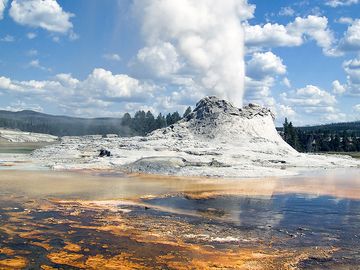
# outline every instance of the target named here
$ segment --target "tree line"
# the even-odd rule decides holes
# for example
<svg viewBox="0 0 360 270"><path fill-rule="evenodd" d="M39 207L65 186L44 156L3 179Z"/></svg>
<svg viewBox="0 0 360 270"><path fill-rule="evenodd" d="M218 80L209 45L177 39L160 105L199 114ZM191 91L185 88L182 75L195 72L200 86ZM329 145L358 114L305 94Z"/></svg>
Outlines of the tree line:
<svg viewBox="0 0 360 270"><path fill-rule="evenodd" d="M166 116L160 113L155 117L151 111L146 112L142 110L136 111L133 118L129 113L125 113L123 117L122 116L122 121L121 125L125 128L129 128L129 136L143 136L157 129L163 128L172 125L177 122L191 113L191 107L188 107L185 111L182 116L176 111L172 113L168 113Z"/></svg>
<svg viewBox="0 0 360 270"><path fill-rule="evenodd" d="M315 129L305 128L295 128L291 121L290 123L286 117L284 122L283 127L280 131L280 133L285 141L290 145L297 150L301 152L355 152L360 151L360 136L359 131L349 130L339 128L335 129L334 128L330 129L319 128Z"/></svg>
<svg viewBox="0 0 360 270"><path fill-rule="evenodd" d="M0 127L30 132L44 133L59 136L71 136L94 135L118 134L120 136L143 136L156 129L166 127L175 123L192 112L191 107L188 107L182 115L177 111L166 115L160 113L155 117L151 111L146 112L142 110L138 111L132 116L126 112L122 118L81 118L62 116L57 116L49 115L32 111L22 111L18 112L0 111Z"/></svg>

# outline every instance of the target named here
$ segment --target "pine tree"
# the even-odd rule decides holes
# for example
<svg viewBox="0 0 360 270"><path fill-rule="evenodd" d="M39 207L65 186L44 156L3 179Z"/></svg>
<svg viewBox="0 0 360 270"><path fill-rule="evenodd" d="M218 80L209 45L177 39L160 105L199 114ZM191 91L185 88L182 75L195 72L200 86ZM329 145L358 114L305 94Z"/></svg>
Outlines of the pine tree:
<svg viewBox="0 0 360 270"><path fill-rule="evenodd" d="M183 115L183 118L186 118L192 111L191 107L189 106L185 111Z"/></svg>
<svg viewBox="0 0 360 270"><path fill-rule="evenodd" d="M177 122L182 119L179 113L177 111L175 112L171 115L172 124L176 123Z"/></svg>
<svg viewBox="0 0 360 270"><path fill-rule="evenodd" d="M124 126L130 126L132 121L131 115L129 113L125 113L122 118L122 120L121 124Z"/></svg>
<svg viewBox="0 0 360 270"><path fill-rule="evenodd" d="M156 125L154 116L153 115L150 111L148 111L145 116L145 133L148 133L156 129Z"/></svg>
<svg viewBox="0 0 360 270"><path fill-rule="evenodd" d="M343 151L348 152L350 148L350 142L348 136L348 134L345 130L342 135L342 137L341 146Z"/></svg>
<svg viewBox="0 0 360 270"><path fill-rule="evenodd" d="M174 123L172 123L172 118L170 113L169 112L166 116L166 126L169 126Z"/></svg>

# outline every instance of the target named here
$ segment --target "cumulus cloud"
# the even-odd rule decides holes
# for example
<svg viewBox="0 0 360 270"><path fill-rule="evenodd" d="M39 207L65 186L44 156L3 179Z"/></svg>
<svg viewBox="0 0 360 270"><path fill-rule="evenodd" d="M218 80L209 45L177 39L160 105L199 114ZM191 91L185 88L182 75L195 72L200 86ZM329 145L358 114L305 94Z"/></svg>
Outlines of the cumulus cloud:
<svg viewBox="0 0 360 270"><path fill-rule="evenodd" d="M332 95L326 91L321 89L316 86L311 85L307 85L306 87L298 89L292 92L288 93L283 93L282 98L288 103L292 105L308 107L316 106L317 107L325 107L333 105L336 103L336 98Z"/></svg>
<svg viewBox="0 0 360 270"><path fill-rule="evenodd" d="M289 88L291 88L291 83L289 79L285 77L282 82L283 84L284 85Z"/></svg>
<svg viewBox="0 0 360 270"><path fill-rule="evenodd" d="M141 21L143 35L146 47L139 51L137 58L147 64L156 63L152 66L161 77L172 72L184 78L191 77L202 95L216 95L229 100L241 106L244 90L244 70L243 47L244 40L242 27L240 22L253 17L254 6L248 4L246 0L230 0L226 1L208 0L193 1L189 0L176 0L172 1L160 0L137 0L134 4L135 13ZM169 67L166 62L167 58L174 63L174 67Z"/></svg>
<svg viewBox="0 0 360 270"><path fill-rule="evenodd" d="M120 103L140 104L145 102L150 104L155 102L157 97L162 93L162 89L150 83L143 82L124 74L115 74L102 68L97 68L92 71L83 81L73 77L71 74L58 74L53 79L39 81L35 80L23 81L19 81L4 77L0 77L0 92L6 92L9 96L25 98L26 97L53 104L63 109L72 114L79 112L88 112L92 111L95 115L105 115L109 106ZM101 107L104 111L98 109Z"/></svg>
<svg viewBox="0 0 360 270"><path fill-rule="evenodd" d="M73 27L72 23L70 22L70 18L75 15L68 12L65 12L56 0L13 0L10 9L9 13L13 20L19 24L37 28L37 27L42 28L50 32L65 33L69 32Z"/></svg>
<svg viewBox="0 0 360 270"><path fill-rule="evenodd" d="M283 63L283 61L280 57L276 55L271 52L267 52L261 53L256 52L252 56L246 65L246 77L245 86L246 90L245 99L248 102L252 102L260 104L271 108L275 110L276 104L275 99L272 97L271 90L276 83L277 77L286 74L286 67Z"/></svg>
<svg viewBox="0 0 360 270"><path fill-rule="evenodd" d="M359 0L328 0L327 2L326 0L326 5L330 6L336 8L334 7L343 6L348 6L359 3Z"/></svg>
<svg viewBox="0 0 360 270"><path fill-rule="evenodd" d="M39 112L43 112L43 108L39 105L38 104L34 104L30 103L30 104L23 101L19 101L12 103L6 107L2 107L0 108L1 110L14 111L31 110Z"/></svg>
<svg viewBox="0 0 360 270"><path fill-rule="evenodd" d="M289 106L282 104L281 103L278 107L277 112L277 116L280 117L284 118L286 117L291 118L295 116L296 116L296 112Z"/></svg>
<svg viewBox="0 0 360 270"><path fill-rule="evenodd" d="M356 19L358 20L354 20L345 33L344 36L339 43L339 48L337 48L341 51L359 51L360 49L360 19Z"/></svg>
<svg viewBox="0 0 360 270"><path fill-rule="evenodd" d="M3 14L8 1L9 0L0 0L0 20L4 19L3 18Z"/></svg>
<svg viewBox="0 0 360 270"><path fill-rule="evenodd" d="M271 90L275 83L275 79L272 77L265 77L264 79L260 80L256 80L249 77L246 77L245 86L246 84L246 91L245 98L246 102L256 103L267 107L274 108L275 106L275 99L272 97Z"/></svg>
<svg viewBox="0 0 360 270"><path fill-rule="evenodd" d="M264 25L250 25L247 23L244 24L245 29L246 45L249 47L269 48L270 47L288 47L299 46L303 44L307 38L315 40L316 44L323 49L324 53L330 55L332 54L332 47L335 39L332 31L328 27L328 18L310 15L305 18L296 17L294 21L289 23L286 25L268 23Z"/></svg>
<svg viewBox="0 0 360 270"><path fill-rule="evenodd" d="M360 104L355 105L353 106L353 110L358 113L360 113Z"/></svg>
<svg viewBox="0 0 360 270"><path fill-rule="evenodd" d="M99 68L93 71L87 78L87 79L80 84L81 90L91 91L93 97L98 97L107 100L111 99L114 100L118 99L123 100L127 100L138 99L142 100L144 96L148 95L151 96L151 92L154 90L152 86L147 84L144 84L137 80L124 74L112 74L112 72Z"/></svg>
<svg viewBox="0 0 360 270"><path fill-rule="evenodd" d="M360 96L360 56L359 58L355 58L351 60L345 61L343 64L343 68L347 76L345 77L347 78L346 82L342 84L337 80L333 82L333 87L335 83L335 86L341 89L343 89L343 92L347 91L346 92L351 95Z"/></svg>
<svg viewBox="0 0 360 270"><path fill-rule="evenodd" d="M332 82L333 93L334 92L336 94L343 94L346 90L346 88L342 85L341 84L338 80L336 80Z"/></svg>
<svg viewBox="0 0 360 270"><path fill-rule="evenodd" d="M282 59L271 52L266 52L264 53L254 53L250 61L248 61L246 67L247 67L246 71L248 76L254 79L260 80L268 76L280 75L286 73L286 66L283 64Z"/></svg>
<svg viewBox="0 0 360 270"><path fill-rule="evenodd" d="M293 109L297 116L301 116L305 118L310 115L315 121L315 119L319 122L323 121L327 122L340 121L344 120L345 114L341 113L337 107L336 108L337 101L336 97L327 91L313 85L308 85L306 86L289 92L285 92L280 95L281 103ZM302 119L296 117L297 123L303 123Z"/></svg>
<svg viewBox="0 0 360 270"><path fill-rule="evenodd" d="M352 24L354 20L352 18L348 17L341 17L337 20L336 21L337 23L346 24Z"/></svg>

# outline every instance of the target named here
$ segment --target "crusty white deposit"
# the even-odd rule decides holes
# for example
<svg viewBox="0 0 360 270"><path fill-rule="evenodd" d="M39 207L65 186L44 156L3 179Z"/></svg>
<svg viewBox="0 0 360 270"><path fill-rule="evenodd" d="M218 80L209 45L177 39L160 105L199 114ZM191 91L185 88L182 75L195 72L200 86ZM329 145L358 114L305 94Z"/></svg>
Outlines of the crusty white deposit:
<svg viewBox="0 0 360 270"><path fill-rule="evenodd" d="M55 142L58 138L58 137L47 134L29 132L25 132L16 130L6 129L1 129L0 127L0 141L6 142L19 143L27 143L32 142L30 143L39 142Z"/></svg>
<svg viewBox="0 0 360 270"><path fill-rule="evenodd" d="M251 104L240 109L233 106L226 101L211 97L206 97L198 102L195 109L188 117L169 127L157 130L145 137L120 138L116 136L109 136L104 138L100 136L63 137L60 142L35 151L32 158L39 160L54 169L115 169L127 172L132 172L192 176L246 177L261 176L275 176L295 174L302 170L343 167L358 167L360 162L350 157L327 155L315 155L299 153L282 140L275 128L273 116L270 110ZM99 157L99 152L102 148L111 151L111 157Z"/></svg>

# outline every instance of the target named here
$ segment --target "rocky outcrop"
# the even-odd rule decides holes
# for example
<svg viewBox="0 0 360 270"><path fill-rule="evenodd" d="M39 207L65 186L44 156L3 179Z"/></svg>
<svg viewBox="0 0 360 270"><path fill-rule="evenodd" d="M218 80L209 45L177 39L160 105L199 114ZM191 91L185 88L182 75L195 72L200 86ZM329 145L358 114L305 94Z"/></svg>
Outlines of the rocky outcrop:
<svg viewBox="0 0 360 270"><path fill-rule="evenodd" d="M223 115L236 116L248 119L258 116L262 116L271 115L274 120L274 115L270 109L264 108L259 105L250 103L250 104L241 108L234 107L231 103L225 100L219 99L214 96L210 96L202 99L197 103L195 109L186 117L185 121L189 121L195 119L202 121L207 120L215 120Z"/></svg>

